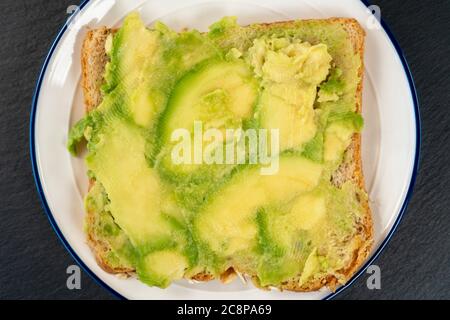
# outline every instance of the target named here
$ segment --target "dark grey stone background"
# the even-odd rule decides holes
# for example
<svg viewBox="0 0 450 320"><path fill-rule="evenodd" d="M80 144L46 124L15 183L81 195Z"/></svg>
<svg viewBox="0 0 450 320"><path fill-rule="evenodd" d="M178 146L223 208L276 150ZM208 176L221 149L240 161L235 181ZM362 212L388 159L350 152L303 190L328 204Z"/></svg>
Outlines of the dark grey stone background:
<svg viewBox="0 0 450 320"><path fill-rule="evenodd" d="M115 298L83 272L82 277L82 289L70 291L66 287L66 267L75 263L53 231L40 204L31 172L28 135L30 107L35 84L43 61L55 36L66 18L66 8L79 0L0 0L0 105L1 109L0 128L0 299L110 299ZM338 299L450 299L450 252L449 143L450 81L449 76L450 36L450 1L441 0L425 1L382 0L373 2L380 6L382 15L399 41L410 64L419 94L423 124L423 142L420 172L412 201L397 232L388 246L376 262L382 269L382 289L370 291L366 287L367 275L362 276L353 286L340 295Z"/></svg>

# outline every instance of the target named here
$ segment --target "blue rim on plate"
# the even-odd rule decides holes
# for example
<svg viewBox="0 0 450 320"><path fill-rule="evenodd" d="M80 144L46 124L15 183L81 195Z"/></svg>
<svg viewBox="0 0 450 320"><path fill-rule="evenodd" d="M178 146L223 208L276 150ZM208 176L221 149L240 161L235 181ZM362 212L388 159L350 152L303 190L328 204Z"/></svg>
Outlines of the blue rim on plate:
<svg viewBox="0 0 450 320"><path fill-rule="evenodd" d="M394 46L403 66L404 72L407 77L413 101L415 118L416 132L416 146L413 170L409 186L405 200L391 229L388 234L374 254L370 258L346 284L324 298L326 300L331 299L335 297L344 290L352 285L378 257L391 239L397 228L404 214L412 195L419 167L421 139L421 123L418 98L414 81L409 66L397 41L387 25L381 18L380 23ZM102 280L91 270L86 265L69 244L62 233L57 224L49 207L45 197L40 179L36 160L35 145L35 118L41 85L50 60L60 40L67 29L68 20L59 32L50 49L39 75L34 93L30 118L30 154L34 178L39 196L43 207L54 230L65 247L75 260L91 278L118 298L125 299L125 297L118 293ZM90 0L83 0L79 7L79 11L74 14L79 14ZM371 6L368 0L360 0L367 7Z"/></svg>

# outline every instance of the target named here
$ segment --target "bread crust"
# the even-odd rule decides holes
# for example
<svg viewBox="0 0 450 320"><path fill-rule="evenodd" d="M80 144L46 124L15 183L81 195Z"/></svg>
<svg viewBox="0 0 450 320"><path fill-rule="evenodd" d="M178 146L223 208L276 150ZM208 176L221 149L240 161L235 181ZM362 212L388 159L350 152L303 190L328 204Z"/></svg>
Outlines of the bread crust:
<svg viewBox="0 0 450 320"><path fill-rule="evenodd" d="M101 91L101 87L103 82L103 77L104 71L108 58L105 49L105 45L107 38L112 31L112 30L105 27L102 27L97 29L88 31L83 42L81 55L82 75L82 84L85 108L86 112L88 112L96 108L101 102L103 98Z"/></svg>
<svg viewBox="0 0 450 320"><path fill-rule="evenodd" d="M93 110L102 102L101 88L105 66L108 60L105 50L105 44L108 36L116 30L104 27L88 31L82 46L82 85L86 112ZM354 251L352 261L346 268L339 271L339 279L334 275L329 275L323 278L315 279L304 284L300 284L298 278L287 281L278 286L279 290L299 291L297 292L315 291L325 286L334 291L339 284L349 280L366 259L370 252L372 245L372 236L373 232L371 211L369 205L368 200L365 196L360 202L364 209L363 217L359 223L358 230L359 244L358 249ZM344 162L333 175L335 185L340 185L346 181L352 181L365 191L364 178L362 169L361 152L361 134L357 133L352 137L352 141L345 153ZM362 98L364 63L364 41L365 33L357 20L349 18L331 18L320 21L329 23L342 25L353 45L354 52L361 57L361 64L358 73L360 79L356 92L356 111L361 114L362 108ZM93 232L88 227L87 241L95 255L98 263L102 269L109 273L127 275L131 274L135 271L129 268L113 267L106 262L104 253L109 250L108 245L97 238ZM236 277L236 273L231 267L219 277L222 282L227 283ZM213 280L214 276L205 272L192 276L190 280L203 281ZM294 21L268 23L259 25L264 28L279 25L289 27ZM95 213L87 211L87 224L90 220ZM258 286L257 279L252 278L253 283ZM90 181L91 187L96 181Z"/></svg>

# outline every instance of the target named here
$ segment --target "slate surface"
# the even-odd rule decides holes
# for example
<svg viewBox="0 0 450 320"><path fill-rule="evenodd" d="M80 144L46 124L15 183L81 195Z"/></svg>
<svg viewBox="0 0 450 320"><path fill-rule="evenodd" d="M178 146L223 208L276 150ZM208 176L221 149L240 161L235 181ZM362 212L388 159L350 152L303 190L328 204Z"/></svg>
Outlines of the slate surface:
<svg viewBox="0 0 450 320"><path fill-rule="evenodd" d="M86 273L82 273L82 289L70 291L66 287L66 268L74 262L53 231L41 207L31 172L28 135L30 106L36 80L45 56L59 29L66 18L66 8L77 0L1 0L0 5L0 105L1 109L0 126L0 299L115 299L112 295L93 281ZM450 29L450 2L445 0L419 1L384 0L374 3L381 7L381 12L399 41L410 64L418 88L423 124L423 141L421 167L413 199L399 228L389 245L376 262L382 269L382 290L367 290L365 274L353 286L340 295L338 299L450 299L450 201L448 187L450 177L449 158L450 45L448 33Z"/></svg>

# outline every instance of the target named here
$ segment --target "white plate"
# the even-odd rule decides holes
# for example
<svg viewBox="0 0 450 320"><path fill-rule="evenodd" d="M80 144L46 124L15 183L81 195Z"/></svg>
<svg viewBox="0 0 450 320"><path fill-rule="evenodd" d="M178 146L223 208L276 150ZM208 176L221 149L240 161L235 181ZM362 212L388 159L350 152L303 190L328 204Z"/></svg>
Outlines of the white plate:
<svg viewBox="0 0 450 320"><path fill-rule="evenodd" d="M358 0L333 1L303 0L243 0L239 1L191 0L158 1L154 0L87 0L80 7L80 11L61 31L54 43L44 64L37 86L31 116L30 138L31 155L36 182L44 207L55 230L68 250L93 278L118 296L133 299L314 299L329 298L335 295L326 290L311 293L265 292L243 284L238 280L227 286L215 282L196 284L180 281L165 289L151 288L134 279L123 280L105 272L99 267L86 243L82 227L84 211L82 199L87 187L85 170L82 160L71 158L65 147L69 127L82 116L83 107L80 86L80 49L87 27L108 26L118 26L126 14L134 10L139 10L145 22L150 24L156 20L161 20L177 30L186 27L204 30L211 23L226 15L236 15L240 24L307 18L322 18L339 16L356 18L366 30L365 78L364 82L363 111L365 122L362 150L366 186L370 195L375 229L374 235L375 245L370 259L347 285L351 284L378 255L391 236L400 220L412 191L417 164L420 136L420 127L417 102L413 82L405 61L390 33L374 19L364 3Z"/></svg>

